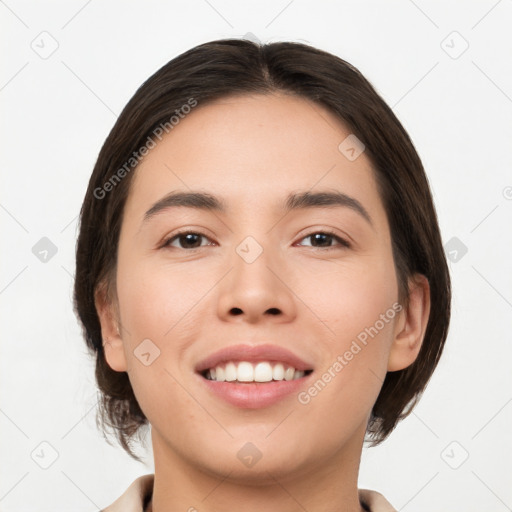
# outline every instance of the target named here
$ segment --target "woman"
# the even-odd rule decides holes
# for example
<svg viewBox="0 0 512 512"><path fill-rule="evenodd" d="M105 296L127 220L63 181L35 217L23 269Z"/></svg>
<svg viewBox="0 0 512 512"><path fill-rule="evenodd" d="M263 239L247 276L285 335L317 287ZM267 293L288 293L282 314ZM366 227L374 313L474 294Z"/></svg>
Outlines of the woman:
<svg viewBox="0 0 512 512"><path fill-rule="evenodd" d="M138 478L107 511L228 510L388 511L394 508L380 493L356 488L364 439L375 445L383 441L418 400L438 362L447 335L450 313L450 280L429 185L420 160L404 128L366 79L353 66L333 55L303 44L283 42L260 45L244 40L219 40L200 45L171 60L140 87L118 118L101 151L83 203L76 257L75 305L88 346L96 353L96 378L102 395L101 417L105 428L112 426L122 446L136 459L131 445L141 427L150 424L156 474Z"/></svg>

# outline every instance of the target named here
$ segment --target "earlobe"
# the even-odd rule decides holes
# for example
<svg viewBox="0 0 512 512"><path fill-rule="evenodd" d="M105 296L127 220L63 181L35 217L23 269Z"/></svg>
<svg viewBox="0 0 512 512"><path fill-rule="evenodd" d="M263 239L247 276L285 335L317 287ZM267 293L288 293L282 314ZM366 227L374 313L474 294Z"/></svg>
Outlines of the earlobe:
<svg viewBox="0 0 512 512"><path fill-rule="evenodd" d="M430 312L430 287L427 279L424 275L416 274L409 281L409 292L410 298L408 307L401 312L401 316L396 323L396 330L390 352L388 362L388 371L397 371L408 367L416 360L422 345L425 334Z"/></svg>
<svg viewBox="0 0 512 512"><path fill-rule="evenodd" d="M109 366L114 370L120 372L127 371L127 367L123 341L119 329L118 315L113 301L108 298L104 287L100 287L95 295L95 304L100 322L105 358Z"/></svg>

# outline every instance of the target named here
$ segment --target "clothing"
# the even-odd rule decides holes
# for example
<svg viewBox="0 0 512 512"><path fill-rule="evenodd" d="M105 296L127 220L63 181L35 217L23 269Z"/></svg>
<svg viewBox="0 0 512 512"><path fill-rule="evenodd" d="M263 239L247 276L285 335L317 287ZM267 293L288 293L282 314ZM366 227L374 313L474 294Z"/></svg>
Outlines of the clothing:
<svg viewBox="0 0 512 512"><path fill-rule="evenodd" d="M149 474L137 478L119 498L114 503L98 512L144 512L144 507L149 501L153 490L154 474ZM371 512L397 512L385 498L379 493L375 491L364 489L359 489L359 496L361 503Z"/></svg>

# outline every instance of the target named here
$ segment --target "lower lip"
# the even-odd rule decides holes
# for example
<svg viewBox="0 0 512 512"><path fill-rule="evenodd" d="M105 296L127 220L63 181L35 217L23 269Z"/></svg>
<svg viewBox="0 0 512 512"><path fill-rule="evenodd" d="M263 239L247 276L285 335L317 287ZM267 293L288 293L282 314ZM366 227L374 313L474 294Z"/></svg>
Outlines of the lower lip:
<svg viewBox="0 0 512 512"><path fill-rule="evenodd" d="M200 375L198 376L206 386L216 395L231 404L239 408L248 409L255 409L268 407L276 403L294 393L298 393L304 386L305 382L314 374L312 373L301 378L288 381L274 381L263 383L259 383L253 382L249 383L227 382L220 382L206 379Z"/></svg>

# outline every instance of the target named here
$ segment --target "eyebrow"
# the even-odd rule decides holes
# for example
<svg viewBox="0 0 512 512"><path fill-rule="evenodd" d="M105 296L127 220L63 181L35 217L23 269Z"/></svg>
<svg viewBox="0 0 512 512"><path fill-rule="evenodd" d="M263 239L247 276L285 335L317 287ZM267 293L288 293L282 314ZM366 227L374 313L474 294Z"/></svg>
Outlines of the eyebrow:
<svg viewBox="0 0 512 512"><path fill-rule="evenodd" d="M335 191L315 192L305 191L307 192L293 193L288 195L283 206L285 212L307 208L340 207L346 207L356 212L362 217L373 227L373 223L370 215L361 203L356 199L341 192ZM174 191L168 194L153 204L149 210L144 215L143 223L165 210L174 207L183 207L215 212L224 213L227 211L227 205L222 199L208 193L191 191L187 192Z"/></svg>

